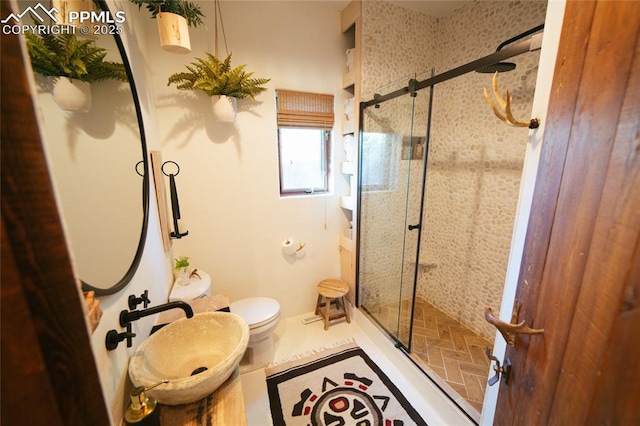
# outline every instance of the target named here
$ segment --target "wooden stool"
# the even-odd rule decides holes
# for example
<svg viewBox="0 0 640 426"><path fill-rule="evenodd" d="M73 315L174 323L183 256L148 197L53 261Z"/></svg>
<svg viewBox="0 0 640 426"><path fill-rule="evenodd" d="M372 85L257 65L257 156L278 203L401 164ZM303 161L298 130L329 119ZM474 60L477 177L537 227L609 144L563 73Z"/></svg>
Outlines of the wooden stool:
<svg viewBox="0 0 640 426"><path fill-rule="evenodd" d="M346 307L344 296L348 293L349 289L348 285L345 281L337 279L324 279L317 286L319 294L315 311L315 315L321 315L324 319L324 329L328 330L330 320L346 317L347 323L350 323L350 319L347 306ZM332 302L338 310L330 313L330 309Z"/></svg>

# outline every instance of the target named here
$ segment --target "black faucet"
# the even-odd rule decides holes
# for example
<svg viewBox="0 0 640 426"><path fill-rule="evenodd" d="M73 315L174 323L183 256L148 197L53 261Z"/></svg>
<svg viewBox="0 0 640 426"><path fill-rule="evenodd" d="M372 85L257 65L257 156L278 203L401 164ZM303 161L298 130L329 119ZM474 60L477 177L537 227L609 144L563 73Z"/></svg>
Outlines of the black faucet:
<svg viewBox="0 0 640 426"><path fill-rule="evenodd" d="M177 308L184 310L187 318L192 318L194 314L192 308L188 303L181 301L176 301L140 310L129 311L125 310L121 311L119 319L120 324L122 327L126 327L126 332L119 333L115 330L110 330L107 334L105 340L107 349L112 350L116 348L119 342L126 339L127 343L127 347L132 347L132 341L136 334L132 333L131 324L132 322L144 317L172 309Z"/></svg>
<svg viewBox="0 0 640 426"><path fill-rule="evenodd" d="M183 309L187 318L192 318L194 314L190 305L183 301L176 301L140 310L129 311L125 310L121 311L119 319L121 327L130 327L130 323L144 317L155 314L172 309L177 308ZM130 332L129 328L127 331Z"/></svg>

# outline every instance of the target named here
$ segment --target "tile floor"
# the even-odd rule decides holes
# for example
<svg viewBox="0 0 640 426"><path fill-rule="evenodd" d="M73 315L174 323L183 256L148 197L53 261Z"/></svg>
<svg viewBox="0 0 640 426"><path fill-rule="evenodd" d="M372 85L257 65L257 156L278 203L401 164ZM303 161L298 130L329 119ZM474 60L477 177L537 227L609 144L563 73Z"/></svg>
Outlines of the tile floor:
<svg viewBox="0 0 640 426"><path fill-rule="evenodd" d="M355 341L395 383L407 399L430 426L445 425L465 426L474 424L454 403L405 356L393 346L392 342L381 332L358 310L353 310L351 323L347 324L344 319L330 323L329 330L325 331L321 320L305 325L301 320L311 315L311 313L281 321L274 334L275 348L274 362L289 360L298 355L324 348L332 347L343 342ZM241 375L248 426L267 426L274 425L271 421L264 368Z"/></svg>
<svg viewBox="0 0 640 426"><path fill-rule="evenodd" d="M489 360L485 354L485 348L493 344L464 327L463 325L422 298L417 296L414 315L414 325L412 341L412 358L451 395L457 400L476 421L480 418L489 369ZM392 303L368 309L388 330L396 330L399 316L401 328L400 334L408 336L408 323L410 303L403 301L400 315L398 315L398 303Z"/></svg>

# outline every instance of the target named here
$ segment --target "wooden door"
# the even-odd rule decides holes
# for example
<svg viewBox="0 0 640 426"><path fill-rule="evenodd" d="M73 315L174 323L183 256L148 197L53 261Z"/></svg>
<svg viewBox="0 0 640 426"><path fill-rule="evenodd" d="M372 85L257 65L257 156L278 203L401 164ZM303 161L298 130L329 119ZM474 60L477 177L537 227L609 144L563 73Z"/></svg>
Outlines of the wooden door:
<svg viewBox="0 0 640 426"><path fill-rule="evenodd" d="M509 346L506 353L514 367L508 385L501 381L494 423L522 425L640 424L640 202L640 1L568 1L566 10L547 118L547 125L516 298L523 305L519 317L533 328L544 328L544 335L532 336L520 335L514 347Z"/></svg>

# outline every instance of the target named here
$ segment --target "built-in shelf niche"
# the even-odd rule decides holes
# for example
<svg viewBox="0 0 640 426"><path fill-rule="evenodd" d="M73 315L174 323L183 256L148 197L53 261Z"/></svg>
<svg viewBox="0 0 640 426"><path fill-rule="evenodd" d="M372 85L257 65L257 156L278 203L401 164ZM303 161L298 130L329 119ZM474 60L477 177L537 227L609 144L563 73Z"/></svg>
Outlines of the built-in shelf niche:
<svg viewBox="0 0 640 426"><path fill-rule="evenodd" d="M345 70L342 80L342 85L345 103L351 103L345 109L341 122L341 133L345 143L345 137L358 139L359 130L360 75L362 34L361 15L362 5L360 0L354 0L341 11L341 30L345 40L345 45L350 51L345 57ZM350 140L345 145L349 150L346 160L341 164L340 171L344 178L349 180L349 193L340 196L340 207L344 214L345 233L339 239L341 278L348 282L350 290L347 296L350 303L355 306L355 284L356 244L357 238L354 233L357 228L357 147L357 142Z"/></svg>
<svg viewBox="0 0 640 426"><path fill-rule="evenodd" d="M347 175L355 175L357 171L357 163L353 162L346 161L342 163L341 169L341 173Z"/></svg>

